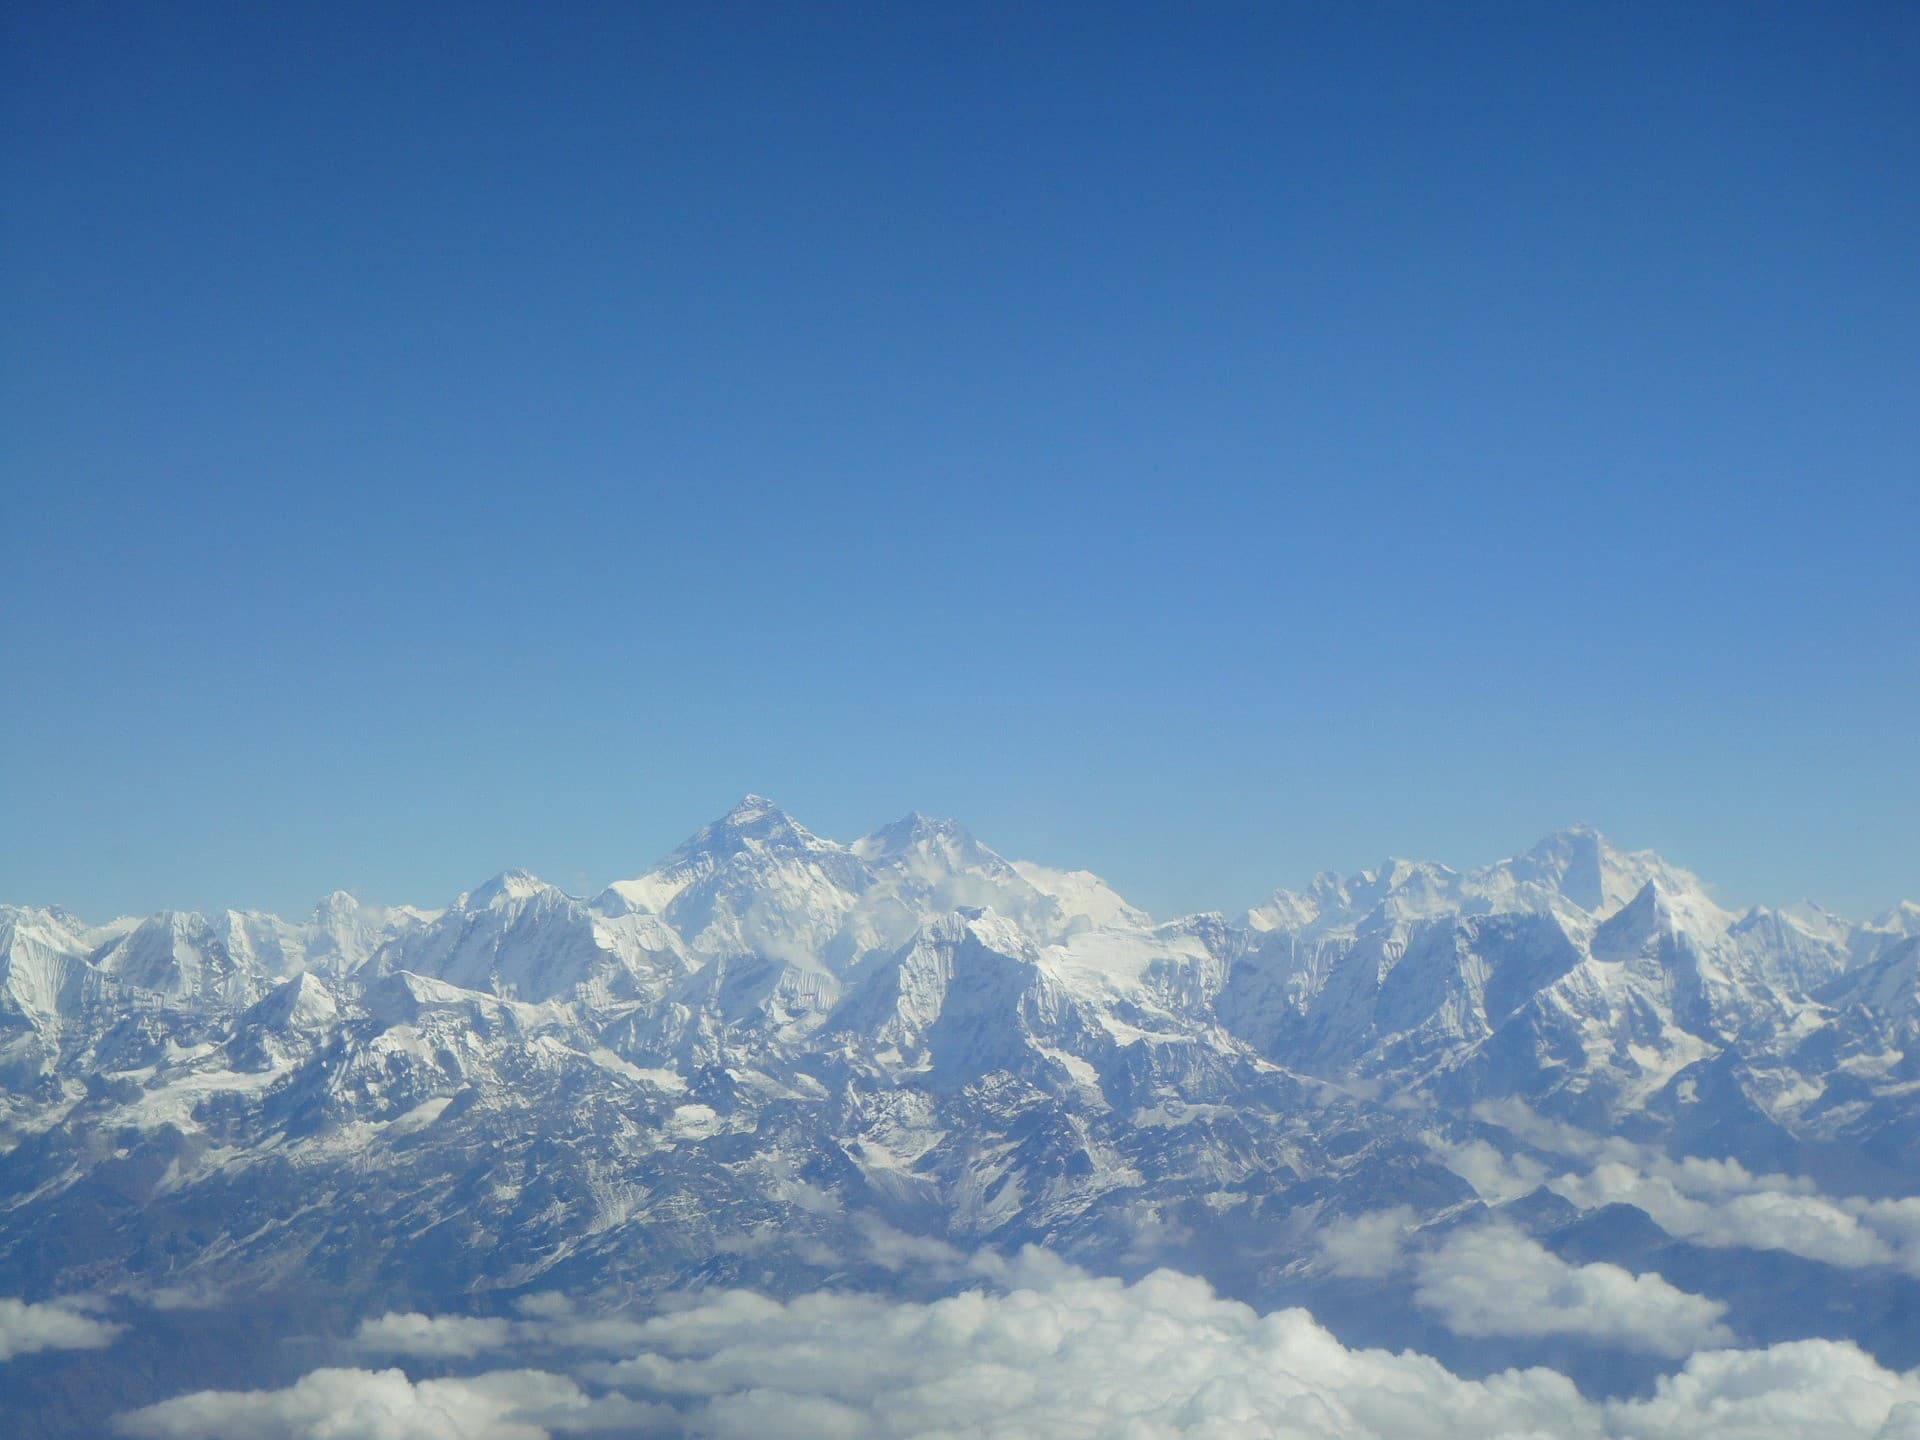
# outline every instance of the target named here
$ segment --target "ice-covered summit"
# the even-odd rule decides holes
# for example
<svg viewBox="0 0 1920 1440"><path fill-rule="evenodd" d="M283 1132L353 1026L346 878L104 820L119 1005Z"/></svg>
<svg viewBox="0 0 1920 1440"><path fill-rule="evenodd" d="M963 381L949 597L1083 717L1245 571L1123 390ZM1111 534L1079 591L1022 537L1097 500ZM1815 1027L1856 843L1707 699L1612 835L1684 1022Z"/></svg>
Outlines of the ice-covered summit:
<svg viewBox="0 0 1920 1440"><path fill-rule="evenodd" d="M1686 1196L1641 1213L1560 1170L1601 1153L1656 1157L1664 1175L1769 1179L1775 1199L1804 1200L1800 1170L1843 1173L1877 1204L1795 1231L1816 1241L1920 1201L1911 1055L1920 1052L1920 910L1902 906L1866 925L1810 907L1728 913L1689 872L1578 825L1475 869L1401 858L1276 894L1240 921L1205 913L1157 923L1092 872L1009 858L955 821L914 813L846 842L817 835L764 797L749 796L643 873L585 899L511 868L430 910L373 906L336 891L299 923L247 911L171 912L94 927L65 912L0 907L0 1281L79 1293L112 1274L144 1286L262 1287L343 1288L380 1311L543 1292L644 1294L667 1285L881 1283L903 1246L936 1259L1039 1242L1107 1272L1174 1263L1266 1305L1307 1299L1329 1272L1318 1236L1369 1213L1437 1236L1501 1206L1502 1221L1629 1269L1688 1239ZM1877 1271L1793 1272L1806 1316L1846 1316L1851 1337L1911 1308L1910 1281L1875 1250ZM1689 1273L1744 1284L1753 1251L1688 1255ZM1540 1152L1564 1131L1613 1138L1550 1162ZM1536 1364L1542 1354L1517 1347L1498 1364Z"/></svg>

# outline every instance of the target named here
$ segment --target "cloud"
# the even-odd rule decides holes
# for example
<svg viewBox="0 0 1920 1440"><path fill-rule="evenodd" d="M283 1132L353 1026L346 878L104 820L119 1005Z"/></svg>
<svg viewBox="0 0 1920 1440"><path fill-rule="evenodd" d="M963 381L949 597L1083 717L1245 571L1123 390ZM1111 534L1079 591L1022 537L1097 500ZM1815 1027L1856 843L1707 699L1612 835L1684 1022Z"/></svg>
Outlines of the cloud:
<svg viewBox="0 0 1920 1440"><path fill-rule="evenodd" d="M619 1388L689 1401L688 1431L725 1440L778 1434L788 1440L891 1440L935 1436L1215 1436L1222 1440L1290 1433L1301 1440L1423 1434L1442 1439L1526 1433L1540 1414L1577 1414L1582 1402L1566 1378L1540 1370L1482 1383L1458 1380L1430 1359L1347 1350L1301 1310L1261 1317L1249 1307L1221 1299L1202 1281L1163 1270L1129 1286L1029 1256L1026 1274L1033 1284L999 1295L976 1291L920 1305L857 1295L815 1294L784 1303L736 1291L647 1323L648 1352L602 1371Z"/></svg>
<svg viewBox="0 0 1920 1440"><path fill-rule="evenodd" d="M29 1303L10 1298L0 1298L0 1362L18 1355L53 1349L101 1348L109 1345L124 1327L96 1319L79 1311L82 1300L72 1299L41 1303Z"/></svg>
<svg viewBox="0 0 1920 1440"><path fill-rule="evenodd" d="M1323 1226L1318 1237L1322 1254L1332 1272L1348 1278L1383 1278L1399 1268L1406 1239L1416 1216L1411 1207L1404 1205L1357 1216L1337 1218Z"/></svg>
<svg viewBox="0 0 1920 1440"><path fill-rule="evenodd" d="M1406 1269L1412 1271L1414 1302L1438 1315L1454 1333L1466 1336L1579 1336L1599 1343L1676 1358L1732 1342L1724 1304L1676 1288L1656 1273L1635 1274L1611 1263L1571 1264L1518 1229L1501 1223L1454 1231L1435 1244L1415 1231L1413 1210L1400 1207L1330 1221L1319 1233L1322 1256L1330 1273L1349 1278L1382 1279Z"/></svg>
<svg viewBox="0 0 1920 1440"><path fill-rule="evenodd" d="M1481 1381L1461 1380L1424 1356L1347 1349L1301 1310L1261 1316L1191 1278L1162 1270L1133 1285L1094 1277L1031 1252L1013 1264L1023 1284L1005 1294L974 1292L922 1305L823 1293L783 1303L736 1291L645 1323L647 1352L600 1372L609 1383L686 1404L688 1433L718 1438L778 1434L796 1440L908 1440L931 1436L1204 1436L1224 1440L1281 1435L1297 1440L1448 1440L1466 1436L1653 1437L1667 1434L1759 1440L1824 1433L1796 1423L1813 1412L1832 1436L1872 1437L1898 1401L1920 1402L1920 1377L1892 1375L1849 1344L1783 1348L1785 1362L1758 1355L1702 1356L1644 1404L1595 1405L1551 1370L1510 1372ZM1614 1267L1570 1266L1502 1231L1478 1231L1437 1251L1431 1280L1506 1285L1537 1333L1571 1330L1623 1338L1667 1352L1724 1339L1717 1305ZM1804 1392L1846 1386L1846 1412L1823 1410ZM1472 1297L1463 1291L1448 1300L1463 1315Z"/></svg>
<svg viewBox="0 0 1920 1440"><path fill-rule="evenodd" d="M1686 1193L1682 1180L1663 1174L1647 1175L1625 1164L1606 1161L1584 1176L1562 1176L1551 1183L1553 1190L1584 1208L1624 1202L1642 1209L1672 1235L1709 1246L1778 1249L1837 1266L1858 1267L1895 1264L1901 1258L1893 1245L1862 1220L1862 1213L1872 1214L1870 1201L1855 1205L1789 1189L1768 1187L1756 1176L1745 1193L1719 1193L1708 1199Z"/></svg>
<svg viewBox="0 0 1920 1440"><path fill-rule="evenodd" d="M1553 1172L1529 1155L1519 1154L1509 1157L1487 1140L1475 1140L1462 1144L1435 1144L1433 1148L1441 1161L1469 1184L1484 1201L1497 1206L1531 1193L1547 1182Z"/></svg>
<svg viewBox="0 0 1920 1440"><path fill-rule="evenodd" d="M535 1371L502 1371L470 1378L412 1381L400 1370L323 1369L312 1372L287 1389L251 1392L204 1391L171 1399L121 1417L118 1429L133 1440L380 1440L547 1440L568 1413L588 1414L592 1402L571 1379Z"/></svg>
<svg viewBox="0 0 1920 1440"><path fill-rule="evenodd" d="M1636 1274L1607 1263L1571 1265L1516 1229L1495 1225L1453 1235L1418 1262L1415 1301L1436 1312L1456 1334L1516 1336L1575 1335L1618 1346L1678 1358L1704 1348L1731 1343L1732 1335L1721 1322L1726 1305L1678 1289L1656 1274Z"/></svg>
<svg viewBox="0 0 1920 1440"><path fill-rule="evenodd" d="M1920 1440L1920 1371L1898 1376L1881 1368L1869 1356L1850 1343L1810 1340L1785 1343L1761 1351L1721 1352L1697 1356L1676 1375L1661 1380L1648 1400L1612 1406L1616 1433L1642 1440L1717 1440L1734 1437L1796 1437L1800 1440L1848 1440L1862 1435L1880 1440Z"/></svg>
<svg viewBox="0 0 1920 1440"><path fill-rule="evenodd" d="M1585 1172L1556 1173L1528 1154L1506 1155L1486 1140L1434 1145L1442 1160L1490 1203L1503 1203L1542 1185L1584 1209L1620 1202L1643 1210L1670 1235L1706 1246L1780 1250L1839 1267L1899 1266L1920 1275L1920 1198L1882 1200L1824 1195L1810 1178L1749 1172L1737 1159L1672 1158L1656 1149L1618 1137L1594 1136L1571 1125L1539 1117L1518 1100L1476 1104L1474 1117L1504 1127L1528 1145L1587 1162Z"/></svg>
<svg viewBox="0 0 1920 1440"><path fill-rule="evenodd" d="M389 1313L375 1319L363 1320L354 1338L357 1347L382 1354L445 1358L468 1358L507 1345L513 1327L503 1319L444 1316L436 1317L418 1313Z"/></svg>
<svg viewBox="0 0 1920 1440"><path fill-rule="evenodd" d="M621 1360L579 1356L571 1378L536 1370L411 1383L400 1371L324 1370L278 1392L186 1395L128 1417L123 1433L146 1440L310 1440L349 1435L370 1440L520 1440L563 1435L656 1435L708 1440L984 1440L1011 1435L1030 1440L1522 1440L1916 1440L1920 1435L1920 1373L1895 1375L1850 1344L1808 1340L1761 1351L1698 1353L1642 1400L1590 1402L1562 1375L1539 1368L1465 1381L1420 1354L1348 1349L1300 1309L1262 1316L1195 1279L1163 1269L1131 1284L1094 1276L1034 1250L971 1263L984 1287L925 1303L825 1291L782 1301L745 1291L702 1291L655 1315L623 1319ZM1505 1232L1480 1229L1432 1251L1422 1282L1474 1281L1446 1301L1459 1315L1475 1314L1498 1285L1551 1329L1582 1306L1652 1329L1666 1346L1714 1340L1717 1309L1658 1280L1600 1266L1567 1266ZM558 1300L524 1305L514 1338L554 1343L579 1314Z"/></svg>

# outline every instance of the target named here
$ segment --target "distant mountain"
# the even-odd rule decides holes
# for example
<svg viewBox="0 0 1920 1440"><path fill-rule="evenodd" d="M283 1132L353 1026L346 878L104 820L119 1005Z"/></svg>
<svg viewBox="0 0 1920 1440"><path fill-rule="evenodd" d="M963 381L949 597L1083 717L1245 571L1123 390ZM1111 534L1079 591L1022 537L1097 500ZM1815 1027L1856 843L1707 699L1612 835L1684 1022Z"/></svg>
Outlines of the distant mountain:
<svg viewBox="0 0 1920 1440"><path fill-rule="evenodd" d="M1626 1153L1787 1177L1842 1175L1853 1193L1896 1199L1919 1193L1920 908L1854 923L1808 907L1729 914L1688 871L1577 826L1475 871L1401 860L1279 892L1237 920L1209 914L1158 923L1093 875L1003 858L955 822L912 815L845 845L815 835L763 797L750 796L642 874L583 898L511 870L434 909L381 909L335 893L306 918L174 912L92 926L62 911L0 906L0 1295L171 1294L196 1286L328 1295L357 1311L498 1303L533 1288L597 1294L730 1279L793 1292L852 1274L887 1283L865 1239L875 1228L967 1246L1042 1243L1105 1271L1172 1263L1262 1305L1309 1298L1370 1343L1440 1343L1328 1264L1319 1237L1334 1219L1394 1209L1422 1234L1495 1209L1540 1234L1643 1247L1674 1215L1566 1229L1615 1200L1565 1182L1522 1203L1483 1176L1497 1161L1531 1190L1563 1169ZM1882 1315L1906 1272L1889 1260L1878 1270L1833 1270L1806 1331L1888 1343ZM1738 1245L1703 1252L1703 1286L1737 1283ZM1486 1365L1539 1358L1515 1339L1454 1359Z"/></svg>

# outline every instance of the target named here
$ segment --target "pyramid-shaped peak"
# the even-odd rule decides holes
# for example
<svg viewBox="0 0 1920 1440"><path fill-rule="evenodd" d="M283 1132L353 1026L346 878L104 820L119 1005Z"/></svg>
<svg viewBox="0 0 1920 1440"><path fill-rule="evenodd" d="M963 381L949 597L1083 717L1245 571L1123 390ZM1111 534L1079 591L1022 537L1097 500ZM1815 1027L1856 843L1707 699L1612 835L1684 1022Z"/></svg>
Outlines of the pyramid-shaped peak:
<svg viewBox="0 0 1920 1440"><path fill-rule="evenodd" d="M814 836L773 801L762 795L749 793L718 819L703 827L670 857L669 861L682 860L701 855L722 854L749 847L813 848L827 843Z"/></svg>
<svg viewBox="0 0 1920 1440"><path fill-rule="evenodd" d="M1517 858L1543 864L1562 862L1573 858L1621 853L1609 838L1595 826L1585 822L1577 822L1554 830L1543 836Z"/></svg>
<svg viewBox="0 0 1920 1440"><path fill-rule="evenodd" d="M487 908L497 904L529 898L550 887L525 869L510 868L501 872L463 897L465 909Z"/></svg>
<svg viewBox="0 0 1920 1440"><path fill-rule="evenodd" d="M1673 930L1673 915L1669 899L1656 880L1650 878L1632 898L1604 921L1595 933L1591 948L1596 958L1617 959L1645 953L1652 942Z"/></svg>
<svg viewBox="0 0 1920 1440"><path fill-rule="evenodd" d="M1516 881L1539 884L1558 893L1588 912L1598 912L1624 899L1620 885L1609 886L1609 862L1621 854L1594 826L1581 822L1552 832L1505 865Z"/></svg>
<svg viewBox="0 0 1920 1440"><path fill-rule="evenodd" d="M854 842L855 852L867 857L881 857L899 854L931 843L964 846L973 845L973 836L963 824L951 818L929 816L916 810Z"/></svg>
<svg viewBox="0 0 1920 1440"><path fill-rule="evenodd" d="M723 815L700 830L682 849L688 851L717 848L745 840L777 841L786 840L814 841L814 837L775 802L762 795L748 793Z"/></svg>
<svg viewBox="0 0 1920 1440"><path fill-rule="evenodd" d="M330 922L350 919L358 914L363 907L357 897L345 890L337 889L324 896L316 905L313 914L314 923L324 925Z"/></svg>
<svg viewBox="0 0 1920 1440"><path fill-rule="evenodd" d="M327 985L311 972L302 972L279 985L249 1009L242 1017L241 1023L274 1030L305 1029L326 1024L339 1017L338 1001Z"/></svg>
<svg viewBox="0 0 1920 1440"><path fill-rule="evenodd" d="M647 872L653 876L680 876L675 884L684 883L688 871L706 873L743 855L788 856L834 852L845 856L845 848L812 834L772 801L758 794L748 794L722 816L701 828ZM662 904L666 897L654 897Z"/></svg>
<svg viewBox="0 0 1920 1440"><path fill-rule="evenodd" d="M1886 930L1905 935L1920 935L1920 904L1910 900L1903 900L1880 915L1873 922L1874 928Z"/></svg>

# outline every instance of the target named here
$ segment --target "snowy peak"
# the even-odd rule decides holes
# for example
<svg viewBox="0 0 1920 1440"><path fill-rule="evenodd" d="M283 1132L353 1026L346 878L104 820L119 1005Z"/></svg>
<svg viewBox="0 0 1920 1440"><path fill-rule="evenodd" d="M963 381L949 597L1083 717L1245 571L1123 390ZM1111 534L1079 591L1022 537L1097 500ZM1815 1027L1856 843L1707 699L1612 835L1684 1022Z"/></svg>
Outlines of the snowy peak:
<svg viewBox="0 0 1920 1440"><path fill-rule="evenodd" d="M315 975L303 972L277 987L254 1005L241 1017L240 1029L254 1028L272 1031L306 1031L322 1029L332 1024L339 1016L339 1004L329 987Z"/></svg>
<svg viewBox="0 0 1920 1440"><path fill-rule="evenodd" d="M916 811L855 841L848 847L863 859L874 862L934 857L948 870L959 869L989 861L1004 861L977 841L964 825L954 819L930 817Z"/></svg>
<svg viewBox="0 0 1920 1440"><path fill-rule="evenodd" d="M1627 896L1609 893L1609 878L1621 874L1620 853L1591 825L1577 824L1548 835L1524 853L1490 869L1504 871L1520 884L1534 884L1555 891L1588 912L1617 909Z"/></svg>
<svg viewBox="0 0 1920 1440"><path fill-rule="evenodd" d="M1712 903L1700 878L1668 862L1653 851L1623 851L1590 825L1576 824L1548 835L1520 855L1469 873L1461 888L1495 910L1555 908L1554 899L1567 902L1596 919L1604 919L1637 897L1648 883L1657 881L1663 893L1701 920L1725 928L1732 918Z"/></svg>
<svg viewBox="0 0 1920 1440"><path fill-rule="evenodd" d="M707 862L720 863L742 853L793 854L841 848L812 834L772 801L755 793L745 796L724 815L703 827L654 868L659 872Z"/></svg>
<svg viewBox="0 0 1920 1440"><path fill-rule="evenodd" d="M878 872L893 872L934 887L960 876L976 876L1003 885L1010 884L1023 891L1029 890L1006 859L978 841L965 827L955 820L927 817L916 812L853 842L848 850ZM963 898L938 908L947 909L962 903L991 903Z"/></svg>
<svg viewBox="0 0 1920 1440"><path fill-rule="evenodd" d="M188 1003L198 1000L221 1001L231 999L230 984L236 977L232 959L224 946L215 945L206 918L194 912L164 911L147 918L131 931L102 947L92 957L93 964L125 985Z"/></svg>
<svg viewBox="0 0 1920 1440"><path fill-rule="evenodd" d="M1734 919L1711 901L1701 880L1650 851L1623 851L1590 825L1577 824L1550 834L1517 856L1462 873L1432 862L1390 859L1346 878L1323 870L1303 893L1280 889L1246 914L1245 924L1254 931L1302 931L1387 930L1448 916L1521 913L1553 914L1582 929L1615 914L1653 881L1687 916L1691 929L1723 931Z"/></svg>
<svg viewBox="0 0 1920 1440"><path fill-rule="evenodd" d="M964 1083L993 1068L1019 1070L1031 1057L1029 1028L1039 1012L1053 1008L1035 999L1049 984L1039 968L1037 949L1017 926L987 911L963 910L929 920L909 942L865 971L860 985L835 1008L825 1027L828 1034L846 1037L866 1049L871 1060L887 1068L929 1069L937 1079Z"/></svg>
<svg viewBox="0 0 1920 1440"><path fill-rule="evenodd" d="M1619 962L1656 956L1664 944L1676 938L1677 928L1670 900L1655 881L1649 880L1631 900L1606 919L1594 934L1590 949L1596 960Z"/></svg>
<svg viewBox="0 0 1920 1440"><path fill-rule="evenodd" d="M1153 925L1152 915L1128 902L1099 875L1087 870L1062 870L1026 861L1016 861L1013 867L1019 876L1056 903L1064 916L1068 933L1115 928L1141 928Z"/></svg>
<svg viewBox="0 0 1920 1440"><path fill-rule="evenodd" d="M1423 919L1468 911L1459 874L1446 866L1428 862L1390 858L1345 878L1327 869L1317 874L1305 892L1276 889L1265 903L1247 912L1244 923L1254 931L1299 930L1393 929Z"/></svg>
<svg viewBox="0 0 1920 1440"><path fill-rule="evenodd" d="M345 891L334 891L319 902L305 928L306 965L334 976L348 975L366 965L384 944L439 918L443 912L418 910L412 907L387 907L365 903Z"/></svg>
<svg viewBox="0 0 1920 1440"><path fill-rule="evenodd" d="M1920 904L1912 901L1902 901L1875 918L1871 928L1901 936L1920 936Z"/></svg>
<svg viewBox="0 0 1920 1440"><path fill-rule="evenodd" d="M455 908L465 911L495 909L531 898L552 888L524 869L512 868L498 874L480 886L462 895L455 903Z"/></svg>
<svg viewBox="0 0 1920 1440"><path fill-rule="evenodd" d="M11 1011L37 1023L45 1022L61 1009L61 1000L71 977L84 962L88 948L83 928L59 912L0 906L0 1015Z"/></svg>
<svg viewBox="0 0 1920 1440"><path fill-rule="evenodd" d="M704 826L642 876L612 883L594 903L606 913L666 913L683 895L727 870L740 874L779 868L785 863L814 861L844 872L854 857L848 849L814 835L766 797L749 793L722 817Z"/></svg>
<svg viewBox="0 0 1920 1440"><path fill-rule="evenodd" d="M1632 899L1604 921L1594 933L1591 949L1597 959L1617 958L1632 954L1653 955L1655 946L1683 940L1701 954L1717 948L1733 928L1733 918L1713 904L1695 886L1674 890L1655 879L1648 879Z"/></svg>

